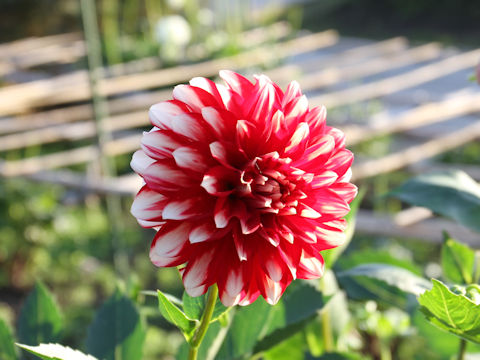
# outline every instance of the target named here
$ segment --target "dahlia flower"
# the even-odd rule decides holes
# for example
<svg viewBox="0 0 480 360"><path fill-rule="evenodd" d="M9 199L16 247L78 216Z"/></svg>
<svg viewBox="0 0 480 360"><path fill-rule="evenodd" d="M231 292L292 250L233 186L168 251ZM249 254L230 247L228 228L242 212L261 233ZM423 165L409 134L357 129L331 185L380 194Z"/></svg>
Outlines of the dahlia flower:
<svg viewBox="0 0 480 360"><path fill-rule="evenodd" d="M260 294L271 304L275 304L294 278L309 279L322 277L324 262L320 251L339 246L344 241L345 217L357 192L355 185L349 183L353 155L345 146L345 136L340 130L326 125L326 111L324 107L309 108L307 98L302 94L297 82L290 83L284 92L265 75L256 76L254 84L242 76L230 71L220 71L226 87L205 78L193 78L188 85L177 85L173 91L173 99L153 105L149 113L153 129L142 136L141 149L133 155L131 166L146 182L136 196L131 211L142 226L158 229L151 245L150 256L152 262L159 267L180 266L184 286L189 295L198 296L205 293L209 286L217 283L221 301L226 306L251 304Z"/></svg>

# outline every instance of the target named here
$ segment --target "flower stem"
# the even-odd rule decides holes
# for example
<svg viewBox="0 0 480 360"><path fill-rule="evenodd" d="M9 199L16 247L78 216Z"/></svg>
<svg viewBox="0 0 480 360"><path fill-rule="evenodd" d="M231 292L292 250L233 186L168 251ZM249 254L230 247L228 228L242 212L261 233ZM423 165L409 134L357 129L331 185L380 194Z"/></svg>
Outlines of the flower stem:
<svg viewBox="0 0 480 360"><path fill-rule="evenodd" d="M200 321L200 325L194 335L190 344L190 348L189 353L188 360L197 360L198 349L207 331L212 317L216 302L218 294L218 288L216 284L213 284L210 288L207 299L206 305Z"/></svg>
<svg viewBox="0 0 480 360"><path fill-rule="evenodd" d="M334 341L331 329L330 315L328 311L328 309L324 309L324 310L321 315L322 327L322 332L324 344L324 348L326 352L332 352L334 349Z"/></svg>
<svg viewBox="0 0 480 360"><path fill-rule="evenodd" d="M458 360L464 360L466 351L467 342L465 339L461 339L460 341L458 354L457 359Z"/></svg>

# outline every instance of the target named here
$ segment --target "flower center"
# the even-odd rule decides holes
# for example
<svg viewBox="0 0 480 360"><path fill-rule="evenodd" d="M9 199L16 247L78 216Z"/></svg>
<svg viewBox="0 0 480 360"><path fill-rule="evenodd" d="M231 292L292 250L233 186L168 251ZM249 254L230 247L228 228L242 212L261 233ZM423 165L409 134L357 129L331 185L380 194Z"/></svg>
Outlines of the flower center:
<svg viewBox="0 0 480 360"><path fill-rule="evenodd" d="M277 153L272 153L256 159L252 165L242 174L241 182L248 190L244 192L246 205L250 211L257 211L261 213L273 213L281 215L293 215L297 213L298 200L307 196L299 189L299 184L303 182L303 178L294 172L299 170L289 167L290 159L280 159Z"/></svg>

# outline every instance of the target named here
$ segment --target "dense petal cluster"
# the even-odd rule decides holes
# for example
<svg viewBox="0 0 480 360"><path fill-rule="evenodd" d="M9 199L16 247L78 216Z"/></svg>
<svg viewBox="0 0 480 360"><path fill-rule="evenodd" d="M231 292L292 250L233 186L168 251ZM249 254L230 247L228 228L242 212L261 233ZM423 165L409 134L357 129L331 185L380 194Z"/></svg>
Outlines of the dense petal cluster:
<svg viewBox="0 0 480 360"><path fill-rule="evenodd" d="M145 184L135 198L131 211L142 226L158 229L150 250L151 261L159 267L182 266L181 271L186 291L192 296L202 295L211 284L218 284L221 301L226 305L251 304L260 294L270 303L275 304L294 278L310 279L322 276L324 262L320 251L336 247L344 241L345 217L358 189L349 182L353 155L345 147L345 137L341 131L326 125L326 111L324 107L309 108L307 100L296 82L291 82L284 92L265 75L255 76L255 84L235 72L220 71L226 87L204 78L193 78L188 85L177 85L173 91L173 100L152 105L149 115L154 128L142 136L141 149L133 155L131 166L144 180Z"/></svg>

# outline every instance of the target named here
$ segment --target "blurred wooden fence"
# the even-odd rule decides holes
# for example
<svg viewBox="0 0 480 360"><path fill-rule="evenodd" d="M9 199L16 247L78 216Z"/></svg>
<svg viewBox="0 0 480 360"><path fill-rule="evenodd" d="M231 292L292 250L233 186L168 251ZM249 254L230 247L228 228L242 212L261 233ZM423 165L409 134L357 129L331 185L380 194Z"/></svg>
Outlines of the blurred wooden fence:
<svg viewBox="0 0 480 360"><path fill-rule="evenodd" d="M401 134L392 152L384 156L367 159L357 159L354 166L354 180L359 180L405 168L414 173L424 169L435 170L445 166L431 160L434 156L480 139L480 88L466 80L480 59L480 49L464 51L443 47L435 43L412 46L405 38L394 38L377 42L361 39L340 37L335 31L302 34L292 37L287 24L277 23L266 29L255 29L242 35L245 51L232 56L159 70L159 61L153 57L105 69L99 91L107 98L110 116L104 121L105 130L112 134L112 140L105 145L105 152L110 156L129 154L139 148L141 128L149 125L147 110L151 104L170 98L172 86L196 76L214 77L222 69L232 69L242 72L264 72L284 87L292 78L298 80L311 105L325 104L332 113L328 118L346 132L349 146L386 135ZM0 159L0 177L22 177L102 193L132 195L139 189L141 179L133 174L100 179L66 169L74 165L91 163L97 157L96 130L91 107L87 72L83 70L70 71L42 78L36 68L47 65L58 65L61 69L84 58L85 46L80 34L66 34L49 37L27 39L0 45L0 73L6 84L0 88ZM462 228L442 219L433 219L415 209L409 209L393 218L361 211L357 227L360 232L388 235L402 235L440 241L442 228L463 240L478 245L478 237ZM480 167L458 165L476 179L480 180ZM38 150L55 143L63 144L60 150L45 154ZM368 108L379 105L382 110L368 116ZM17 155L32 153L35 148L40 155L26 156ZM359 109L363 114L360 122L355 117Z"/></svg>

